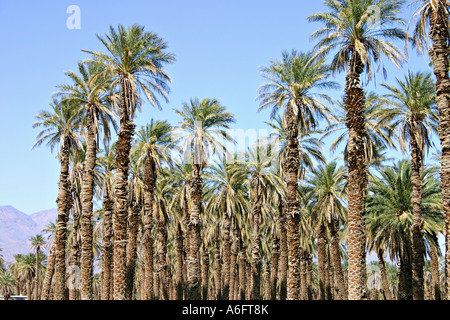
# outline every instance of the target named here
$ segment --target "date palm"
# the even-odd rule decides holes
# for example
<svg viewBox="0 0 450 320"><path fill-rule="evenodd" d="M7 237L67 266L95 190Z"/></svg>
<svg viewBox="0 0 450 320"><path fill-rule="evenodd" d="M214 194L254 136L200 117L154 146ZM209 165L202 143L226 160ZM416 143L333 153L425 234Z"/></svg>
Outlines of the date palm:
<svg viewBox="0 0 450 320"><path fill-rule="evenodd" d="M340 248L338 235L339 229L339 222L345 218L346 212L345 204L346 196L344 187L346 175L346 170L342 167L338 167L336 162L320 166L308 181L309 191L313 194L311 204L311 217L315 223L318 236L318 255L319 277L319 291L320 299L325 299L325 259L326 233L327 228L330 234L330 252L334 271L337 276L337 281L340 300L347 300L347 291L345 286L340 255Z"/></svg>
<svg viewBox="0 0 450 320"><path fill-rule="evenodd" d="M246 201L246 191L244 185L246 176L235 163L228 163L228 159L224 157L220 162L217 162L210 166L206 183L208 189L212 191L208 196L208 210L213 214L222 214L223 224L222 234L223 236L223 250L222 273L224 284L222 295L225 299L233 300L232 295L230 280L233 276L232 275L234 264L231 263L232 257L231 246L232 248L232 219L236 219L239 214L246 211L247 202Z"/></svg>
<svg viewBox="0 0 450 320"><path fill-rule="evenodd" d="M110 79L105 77L104 66L98 63L93 62L88 64L79 63L78 68L79 74L72 72L65 72L73 84L59 86L64 99L75 105L79 108L80 115L84 120L86 148L83 166L81 192L81 300L93 300L93 257L92 238L93 228L92 224L93 208L94 172L97 156L97 142L102 128L105 142L110 139L110 125L116 127L115 118L116 116L113 109L115 94L111 94L109 89Z"/></svg>
<svg viewBox="0 0 450 320"><path fill-rule="evenodd" d="M288 245L288 258L289 264L287 286L288 293L287 298L291 300L297 300L299 296L300 266L298 257L300 253L299 240L299 225L300 219L297 192L300 160L299 149L299 127L306 132L317 126L318 120L328 114L328 108L319 100L331 101L329 97L319 91L338 87L336 83L327 80L330 70L324 59L315 57L312 52L302 53L294 50L290 53L283 52L281 61L272 61L270 66L261 68L262 75L268 82L260 86L258 93L260 104L259 111L268 107L272 108L272 118L274 118L278 111L283 110L283 125L286 131L286 153L283 168L286 177L287 191L286 207L287 211L287 231L289 240Z"/></svg>
<svg viewBox="0 0 450 320"><path fill-rule="evenodd" d="M388 108L379 109L379 115L382 122L386 119L389 121L392 128L398 128L399 143L402 151L406 151L406 145L409 144L409 148L411 155L412 180L413 194L412 201L414 222L412 226L412 248L413 294L415 300L424 300L424 293L423 272L425 252L425 248L423 236L423 220L421 210L422 188L421 174L423 166L423 160L426 153L432 145L432 134L436 134L439 119L435 103L435 97L434 84L431 78L431 74L421 72L415 73L408 72L404 80L397 79L397 85L383 85L388 91L387 97Z"/></svg>
<svg viewBox="0 0 450 320"><path fill-rule="evenodd" d="M153 261L153 245L152 230L154 217L153 216L154 192L159 172L163 164L171 162L170 153L172 145L172 127L167 121L156 121L152 119L150 123L143 127L138 131L134 147L131 153L132 157L136 159L137 165L143 169L144 174L143 178L144 186L144 202L143 235L142 243L143 253L143 267L145 271L145 284L144 299L150 299L153 289L152 285Z"/></svg>
<svg viewBox="0 0 450 320"><path fill-rule="evenodd" d="M11 273L5 270L0 270L0 294L2 295L4 300L9 300L9 299L14 292L15 279L14 278L11 274Z"/></svg>
<svg viewBox="0 0 450 320"><path fill-rule="evenodd" d="M410 161L403 160L392 166L380 170L380 178L373 179L369 192L366 221L370 240L368 246L370 251L381 247L393 259L399 259L399 299L413 299L412 271L411 267L412 251L412 226L414 222L412 196L413 198L412 172ZM440 196L439 183L433 174L433 170L427 169L422 172L422 191L423 195L421 205L423 215L425 236L435 234L442 223L442 214L440 210Z"/></svg>
<svg viewBox="0 0 450 320"><path fill-rule="evenodd" d="M192 164L192 174L189 181L190 185L191 207L190 206L188 229L189 246L187 260L188 284L189 290L188 297L191 301L200 299L199 281L198 277L199 265L198 253L202 242L200 232L201 228L202 196L203 180L202 175L210 156L226 148L222 145L227 141L232 141L225 129L230 129L230 124L234 122L234 116L230 113L226 112L226 108L217 100L208 98L201 100L196 98L190 100L190 103L184 103L181 109L174 111L182 118L180 123L179 128L183 136L178 137L177 140L183 139L182 147L185 154L189 157Z"/></svg>
<svg viewBox="0 0 450 320"><path fill-rule="evenodd" d="M52 111L43 111L36 116L37 121L32 128L43 127L37 136L37 140L33 147L39 146L45 143L53 150L56 145L60 144L59 160L61 164L57 201L58 207L58 212L57 225L55 237L55 262L54 275L55 283L54 296L56 300L65 300L66 272L66 260L67 222L69 218L70 198L70 193L68 180L69 172L69 158L72 151L81 145L80 138L81 120L76 111L76 107L68 102L62 102L54 99L50 106ZM48 294L43 294L41 299L48 299Z"/></svg>
<svg viewBox="0 0 450 320"><path fill-rule="evenodd" d="M404 0L325 0L325 4L328 8L328 12L315 14L308 17L309 22L319 22L325 25L310 36L314 39L319 39L315 47L319 49L318 55L328 55L336 49L332 59L331 66L335 72L346 70L346 78L344 100L347 113L346 124L348 128L348 140L347 144L348 160L348 229L349 275L348 288L350 300L360 300L366 296L365 245L364 219L363 218L365 205L364 200L367 178L366 163L364 153L364 146L367 139L367 131L364 112L365 100L364 90L361 81L361 75L365 71L369 80L374 76L373 67L382 66L382 56L386 57L398 67L403 59L401 52L394 44L394 40L405 39L405 33L400 27L405 24L398 16L401 11Z"/></svg>
<svg viewBox="0 0 450 320"><path fill-rule="evenodd" d="M46 244L45 240L41 234L37 234L29 239L30 243L30 245L34 251L35 253L35 263L36 265L35 270L39 270L39 255L41 251L41 247L42 247ZM35 300L39 300L39 296L40 290L39 292L40 282L40 272L35 272Z"/></svg>
<svg viewBox="0 0 450 320"><path fill-rule="evenodd" d="M166 101L169 90L168 83L171 79L162 66L174 62L174 56L166 51L167 43L155 33L145 31L143 26L131 25L128 29L119 24L118 31L111 26L106 38L96 35L106 49L107 53L87 51L97 61L104 65L106 72L110 73L112 78L111 89L120 88L120 124L116 149L116 175L115 198L116 209L114 213L115 220L114 229L114 300L126 300L126 270L127 218L128 213L127 206L127 186L129 162L129 155L131 147L131 140L134 134L135 126L133 122L136 108L140 108L140 93L143 93L151 105L160 108L160 103L157 94L162 96Z"/></svg>
<svg viewBox="0 0 450 320"><path fill-rule="evenodd" d="M419 4L414 16L417 18L414 30L414 40L420 52L427 48L432 63L433 71L436 78L435 95L436 93L436 102L439 113L439 133L441 144L441 178L444 216L446 217L446 248L450 248L450 205L450 123L450 94L449 59L449 47L450 37L449 33L450 19L450 2L447 0L416 0L413 4ZM446 265L445 269L448 275L450 271L450 250L446 250ZM447 277L446 284L447 292L450 292L450 277Z"/></svg>

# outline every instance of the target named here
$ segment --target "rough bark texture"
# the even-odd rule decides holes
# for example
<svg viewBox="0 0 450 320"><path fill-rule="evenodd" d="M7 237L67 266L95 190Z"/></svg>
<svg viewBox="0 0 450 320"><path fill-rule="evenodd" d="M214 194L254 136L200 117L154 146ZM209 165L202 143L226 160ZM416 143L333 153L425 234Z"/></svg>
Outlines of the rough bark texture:
<svg viewBox="0 0 450 320"><path fill-rule="evenodd" d="M49 300L50 291L54 272L55 262L55 254L54 245L52 245L49 255L47 264L46 269L46 271L42 286L41 293L41 300ZM16 294L20 295L20 291Z"/></svg>
<svg viewBox="0 0 450 320"><path fill-rule="evenodd" d="M366 296L366 283L365 233L364 214L365 210L366 164L364 152L365 148L364 140L367 135L365 124L365 118L364 109L365 101L364 92L360 80L360 76L363 70L363 65L359 56L356 52L353 51L349 71L346 77L346 85L344 99L347 111L346 125L348 129L348 141L347 145L348 157L348 191L348 235L347 239L348 245L348 298L351 300L363 300Z"/></svg>
<svg viewBox="0 0 450 320"><path fill-rule="evenodd" d="M120 124L116 149L116 175L115 198L114 225L114 300L126 300L126 271L127 261L126 257L127 235L128 201L128 196L127 187L128 183L129 155L131 147L131 140L134 134L135 125L133 123L128 114L128 104L132 101L131 94L131 89L126 81L122 81L121 94L121 105Z"/></svg>
<svg viewBox="0 0 450 320"><path fill-rule="evenodd" d="M286 175L287 191L286 208L287 206L287 234L288 256L287 300L299 300L300 288L300 219L299 202L297 197L299 165L300 165L298 143L298 118L297 111L294 111L290 103L287 112L287 140L286 159L284 165L284 170Z"/></svg>
<svg viewBox="0 0 450 320"><path fill-rule="evenodd" d="M191 201L192 206L190 210L188 231L189 241L189 248L187 256L187 271L188 293L188 300L200 300L200 290L198 273L199 275L199 259L198 252L200 251L201 239L201 233L200 235L201 225L200 215L202 208L202 186L203 182L201 174L201 166L197 164L193 164L193 169L192 178L190 179Z"/></svg>
<svg viewBox="0 0 450 320"><path fill-rule="evenodd" d="M215 300L222 300L221 279L221 269L220 252L219 231L218 225L216 228L215 235L215 239L214 258L214 262L215 272L214 276L215 284Z"/></svg>
<svg viewBox="0 0 450 320"><path fill-rule="evenodd" d="M431 244L430 251L431 268L432 274L432 296L434 300L441 300L440 282L439 271L439 267L438 252L436 246L432 245Z"/></svg>
<svg viewBox="0 0 450 320"><path fill-rule="evenodd" d="M97 148L96 141L96 136L94 120L94 115L91 110L89 110L87 124L86 153L83 168L81 192L81 300L93 300L94 296L93 289L93 227L92 223L93 209L93 204L94 174L96 159Z"/></svg>
<svg viewBox="0 0 450 320"><path fill-rule="evenodd" d="M67 222L69 218L69 201L67 201L69 197L68 179L69 167L69 147L67 139L63 141L61 147L60 158L61 166L58 195L57 201L58 211L55 238L55 264L54 279L55 283L54 292L54 300L65 300L66 276L66 268L65 253L67 237Z"/></svg>
<svg viewBox="0 0 450 320"><path fill-rule="evenodd" d="M176 250L177 258L176 280L176 299L179 300L183 300L183 249L184 251L183 244L183 233L180 222L178 224L176 238L176 246L177 252Z"/></svg>
<svg viewBox="0 0 450 320"><path fill-rule="evenodd" d="M209 254L208 249L204 243L202 253L202 269L201 273L202 279L202 299L207 301L208 297L208 288L209 268Z"/></svg>
<svg viewBox="0 0 450 320"><path fill-rule="evenodd" d="M81 197L80 193L75 190L75 186L76 185L72 184L70 194L72 194L73 200L73 208L72 213L73 217L72 234L72 246L70 254L69 263L70 268L80 268L81 252L80 226L81 206ZM76 277L72 277L67 280L71 280L68 284L68 295L69 300L80 300L80 280Z"/></svg>
<svg viewBox="0 0 450 320"><path fill-rule="evenodd" d="M231 229L231 216L227 213L227 209L225 204L224 218L223 233L223 264L222 268L223 284L223 295L224 299L228 299L230 292L230 273L231 267L230 263L231 261L231 237L230 233Z"/></svg>
<svg viewBox="0 0 450 320"><path fill-rule="evenodd" d="M318 229L317 251L318 263L318 277L319 291L319 295L318 300L326 300L326 247L327 243L325 225L321 222Z"/></svg>
<svg viewBox="0 0 450 320"><path fill-rule="evenodd" d="M102 249L102 300L111 300L112 296L112 279L113 245L113 223L112 219L113 209L114 204L109 194L108 186L106 186L104 191L103 200L104 216L102 232L103 232Z"/></svg>
<svg viewBox="0 0 450 320"><path fill-rule="evenodd" d="M276 298L276 294L278 269L280 252L280 245L278 237L274 237L273 242L272 249L271 270L270 289L271 287L270 296L269 300L275 300Z"/></svg>
<svg viewBox="0 0 450 320"><path fill-rule="evenodd" d="M245 246L242 246L239 255L239 295L238 299L241 300L245 300L246 294L247 281L246 268L246 252L245 254L246 249Z"/></svg>
<svg viewBox="0 0 450 320"><path fill-rule="evenodd" d="M338 230L339 225L337 219L333 219L332 223L330 225L330 232L331 236L330 243L330 250L334 272L338 288L338 294L339 300L347 300L348 296L347 291L345 284L340 255L340 250Z"/></svg>
<svg viewBox="0 0 450 320"><path fill-rule="evenodd" d="M128 241L126 249L126 256L127 260L126 269L126 296L127 300L133 300L134 284L136 266L137 254L137 240L139 225L141 206L137 203L135 199L132 199L129 209L128 224Z"/></svg>
<svg viewBox="0 0 450 320"><path fill-rule="evenodd" d="M252 252L251 271L252 269L251 284L252 287L251 292L251 300L261 300L260 290L260 286L261 264L261 237L260 232L261 214L261 210L262 190L259 184L258 180L253 177L252 179L253 197L252 202L253 206L252 219L253 217L252 226Z"/></svg>
<svg viewBox="0 0 450 320"><path fill-rule="evenodd" d="M437 106L440 118L439 125L439 133L441 145L441 183L443 212L445 224L446 250L445 264L446 264L445 270L447 275L450 273L450 180L450 89L449 66L448 56L449 52L448 39L449 32L447 27L449 20L447 13L443 12L430 16L430 35L433 45L430 54L433 64L433 71L436 77L436 85L435 89ZM446 279L446 291L450 293L450 275ZM444 0L440 0L442 8L446 7Z"/></svg>
<svg viewBox="0 0 450 320"><path fill-rule="evenodd" d="M378 262L380 270L382 286L384 294L384 296L386 300L390 300L392 299L388 281L386 267L384 257L384 251L380 248L377 252Z"/></svg>
<svg viewBox="0 0 450 320"><path fill-rule="evenodd" d="M306 300L308 299L307 278L307 261L306 263L307 258L307 254L305 250L301 250L301 263L300 261L301 267L301 279L300 284L301 282L300 295L300 299L302 300Z"/></svg>
<svg viewBox="0 0 450 320"><path fill-rule="evenodd" d="M398 300L413 300L412 275L411 258L406 254L399 258L398 275Z"/></svg>
<svg viewBox="0 0 450 320"><path fill-rule="evenodd" d="M424 237L424 221L421 213L422 191L422 186L421 171L423 163L421 150L419 148L414 136L411 136L411 141L410 145L411 149L411 165L412 173L411 177L412 191L412 199L411 199L413 210L413 223L411 227L412 239L412 270L413 300L424 300L424 283L423 274L425 250Z"/></svg>
<svg viewBox="0 0 450 320"><path fill-rule="evenodd" d="M165 217L161 213L158 209L158 213L157 246L158 266L158 270L160 282L160 300L168 300L169 289L168 276L167 251L167 229ZM160 210L164 210L163 206Z"/></svg>
<svg viewBox="0 0 450 320"><path fill-rule="evenodd" d="M230 267L230 290L228 298L230 300L234 300L235 291L236 283L236 268L237 258L239 251L239 232L238 228L235 222L233 230L233 235L231 248Z"/></svg>
<svg viewBox="0 0 450 320"><path fill-rule="evenodd" d="M280 201L279 208L279 216L280 238L280 250L279 273L279 280L280 284L279 297L280 300L286 300L287 296L287 285L288 263L288 250L287 239L286 216L286 210L284 205L282 201Z"/></svg>

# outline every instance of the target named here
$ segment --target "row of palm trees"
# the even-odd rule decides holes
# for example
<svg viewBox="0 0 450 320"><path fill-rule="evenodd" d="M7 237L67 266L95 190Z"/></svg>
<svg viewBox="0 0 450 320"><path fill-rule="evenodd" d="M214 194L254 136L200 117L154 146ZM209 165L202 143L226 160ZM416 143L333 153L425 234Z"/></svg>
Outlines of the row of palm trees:
<svg viewBox="0 0 450 320"><path fill-rule="evenodd" d="M310 16L307 20L325 25L310 36L318 42L311 52L283 52L281 61L275 60L261 70L265 82L258 91L259 109L271 108L277 144L263 141L243 154L229 154L221 142L234 139L227 133L235 119L217 99L192 99L176 111L181 120L176 129L163 121L152 121L135 135L134 115L145 99L153 106L160 108L159 98L168 99L170 78L164 67L175 60L163 39L139 26L111 28L105 37L96 36L104 46L105 52L86 51L90 57L79 65L78 73L66 73L72 84L60 86L49 111L40 112L35 127L43 127L35 145L60 146L59 157L61 168L58 196L58 219L41 294L42 299L66 297L66 265L79 265L81 270L80 299L94 299L94 225L101 227L102 299L135 299L136 281L142 290L140 298L239 298L261 299L264 287L268 297L293 300L312 298L312 256L317 255L318 299L334 298L358 300L368 298L366 255L368 248L378 251L381 265L385 252L399 261L398 298L425 299L424 268L428 231L434 238L441 231L446 237L446 247L450 246L448 228L449 167L448 131L448 28L449 4L447 0L419 0L413 37L399 15L406 1L397 0L326 0L327 12ZM389 170L410 172L410 188L402 192L404 203L394 216L404 224L400 240L379 235L386 231L388 208L377 202L376 182L384 183L383 150L394 145L396 137L403 151L411 152L409 169ZM365 91L360 78L364 73L370 81L375 74L374 68L383 69L382 59L386 58L399 67L405 60L403 52L394 44L395 39L429 50L436 82L430 74L410 72L395 85L383 85L389 94L382 96ZM428 204L424 158L436 130L441 140L441 189L435 185L432 204ZM326 163L321 152L321 140L314 138L323 121L328 121L327 134L345 129L332 146L345 141L345 169ZM339 87L329 76L342 71L346 72L341 114L330 111L332 100L325 92ZM101 200L102 223L94 223L94 193ZM73 243L68 254L67 229L71 212L73 221ZM428 211L433 212L446 222L427 223ZM348 265L343 271L341 247L344 243ZM109 147L111 128L117 129L117 141ZM170 245L176 252L176 263L169 263ZM98 157L100 137L104 140L103 157ZM437 242L429 254L435 263ZM375 219L382 229L369 224L368 218ZM373 8L380 13L374 26ZM77 298L77 290L69 290L69 297ZM181 149L183 160L173 161ZM215 155L217 164L210 165ZM371 208L372 197L377 205ZM317 161L325 164L315 168ZM445 271L450 267L447 257ZM279 164L274 173L273 163Z"/></svg>

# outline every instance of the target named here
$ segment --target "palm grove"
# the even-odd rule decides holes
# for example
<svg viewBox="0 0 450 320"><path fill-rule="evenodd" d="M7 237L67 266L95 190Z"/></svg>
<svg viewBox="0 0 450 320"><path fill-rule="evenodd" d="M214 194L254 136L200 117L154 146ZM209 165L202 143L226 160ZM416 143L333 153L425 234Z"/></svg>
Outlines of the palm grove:
<svg viewBox="0 0 450 320"><path fill-rule="evenodd" d="M398 17L408 2L397 0L324 0L327 11L309 16L308 21L322 24L310 37L317 43L309 52L291 50L261 69L264 82L258 89L259 110L271 109L271 135L241 153L229 152L227 145L234 142L228 130L236 120L216 98L192 98L174 110L180 120L177 126L154 119L137 129L134 120L144 102L161 109L160 100L168 101L170 77L164 68L176 60L162 38L138 25L111 27L107 35L97 36L103 47L103 52L85 51L87 58L78 64L78 72L67 72L67 84L59 85L48 110L38 113L34 127L41 128L35 144L59 148L60 175L57 200L58 220L44 231L50 238L38 235L30 239L34 253L15 256L15 261L6 268L1 265L0 288L4 297L24 293L31 299L101 299L105 300L158 299L318 299L322 300L401 299L446 299L450 286L450 250L441 253L437 236L444 234L447 249L450 245L450 138L449 23L450 3L446 0L419 0L412 3L417 9L410 23ZM385 95L366 90L361 78L373 79L385 62L401 66L407 55L393 43L402 43L430 57L433 73L410 71L383 85ZM322 153L325 137L332 138L331 151L345 145L342 167L337 160L327 161ZM441 143L440 169L426 162L435 135ZM405 159L388 159L386 152L395 149L404 152ZM328 94L342 88L342 101L334 101ZM345 72L345 84L335 83L332 75ZM378 261L366 262L367 252L376 255ZM48 258L41 250L46 245L50 248ZM115 131L118 140L110 141Z"/></svg>

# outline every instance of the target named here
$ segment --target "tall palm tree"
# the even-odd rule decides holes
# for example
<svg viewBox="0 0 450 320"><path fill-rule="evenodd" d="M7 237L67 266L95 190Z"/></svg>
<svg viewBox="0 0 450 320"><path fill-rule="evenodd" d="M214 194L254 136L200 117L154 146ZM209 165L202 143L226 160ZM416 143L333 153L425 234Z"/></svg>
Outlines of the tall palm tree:
<svg viewBox="0 0 450 320"><path fill-rule="evenodd" d="M437 132L438 120L438 114L435 104L434 84L431 78L431 74L421 72L415 73L408 72L404 80L397 79L397 86L382 84L388 91L387 98L390 108L379 109L380 119L388 119L393 128L398 128L399 132L399 142L402 150L406 152L406 145L409 141L409 147L411 154L411 159L413 196L412 199L414 222L412 226L412 246L413 294L415 300L424 300L424 292L423 273L425 252L425 248L423 236L423 220L421 212L422 187L421 174L423 166L423 161L425 154L432 145L432 134Z"/></svg>
<svg viewBox="0 0 450 320"><path fill-rule="evenodd" d="M325 230L328 229L330 234L330 251L334 270L339 290L339 296L341 300L347 300L347 291L345 286L340 255L340 248L338 235L339 227L339 221L344 219L346 213L345 206L346 195L344 189L346 170L342 167L338 167L336 162L321 166L315 171L308 183L310 190L314 195L312 197L312 217L316 222L318 233L318 246L320 241L326 237ZM324 255L319 256L319 288L322 299L325 297L325 281L323 268L325 263L324 259ZM326 243L320 243L323 247Z"/></svg>
<svg viewBox="0 0 450 320"><path fill-rule="evenodd" d="M153 240L152 236L154 192L159 171L161 170L163 164L171 162L172 133L173 127L166 121L156 121L152 119L150 123L143 127L137 132L137 136L134 147L131 153L132 157L136 158L138 166L143 168L144 174L144 202L143 235L142 243L143 253L143 264L145 272L144 299L151 299L152 286L153 260Z"/></svg>
<svg viewBox="0 0 450 320"><path fill-rule="evenodd" d="M365 69L369 81L373 76L372 68L377 65L382 66L381 57L385 56L399 67L403 58L399 49L391 41L405 38L405 33L400 27L405 23L398 17L404 1L402 0L324 0L329 12L315 14L308 17L308 21L326 24L310 36L319 40L315 47L319 49L318 55L327 55L336 48L331 65L335 72L346 70L346 78L344 100L347 112L346 124L349 131L349 137L347 145L348 159L348 239L349 261L349 300L359 300L364 298L366 294L365 247L364 216L365 202L365 192L367 185L367 177L366 163L364 154L367 137L364 111L365 99L364 90L361 83L361 76ZM373 16L375 7L380 14L376 17Z"/></svg>
<svg viewBox="0 0 450 320"><path fill-rule="evenodd" d="M113 215L114 205L113 201L114 197L114 189L115 151L115 143L110 146L107 142L104 147L103 154L97 159L98 161L102 185L101 185L103 196L103 203L102 240L102 279L101 283L102 287L101 294L102 300L112 300L112 278L113 272L112 268L113 258Z"/></svg>
<svg viewBox="0 0 450 320"><path fill-rule="evenodd" d="M103 130L105 142L110 139L110 125L116 126L113 106L115 95L111 93L109 89L110 79L105 76L103 65L95 62L84 64L79 62L78 67L79 75L74 72L66 72L66 74L71 80L73 84L59 86L65 99L78 106L80 114L84 119L86 148L85 156L83 166L83 170L81 190L81 300L93 300L93 260L92 237L93 229L92 225L93 207L94 172L97 156L97 142L99 138L101 127Z"/></svg>
<svg viewBox="0 0 450 320"><path fill-rule="evenodd" d="M210 156L218 151L224 151L223 142L232 140L226 131L234 121L234 116L230 113L226 112L226 108L217 100L208 98L201 100L196 98L190 100L190 103L184 103L181 109L175 111L182 119L179 125L179 128L183 135L176 139L184 139L182 146L185 155L189 157L192 164L192 175L189 181L191 193L191 205L189 215L188 231L189 245L187 260L188 283L189 291L188 298L196 300L200 298L199 281L198 277L199 261L197 254L200 250L201 240L200 232L201 228L202 196L203 181L202 174L205 167Z"/></svg>
<svg viewBox="0 0 450 320"><path fill-rule="evenodd" d="M0 272L0 293L3 297L4 300L9 300L14 291L15 280L11 273L7 271L3 270L1 271Z"/></svg>
<svg viewBox="0 0 450 320"><path fill-rule="evenodd" d="M67 222L69 218L69 213L70 203L69 199L70 195L68 183L70 152L81 145L79 133L81 126L81 121L77 113L74 105L54 99L50 105L51 111L43 111L36 116L38 121L34 123L33 128L44 127L37 136L37 140L33 147L39 146L45 143L53 150L56 145L60 145L59 159L61 166L57 201L58 207L58 212L57 225L55 237L55 264L54 275L55 283L54 296L56 300L65 300L66 274L66 259Z"/></svg>
<svg viewBox="0 0 450 320"><path fill-rule="evenodd" d="M236 219L239 214L246 211L247 202L246 201L246 190L244 186L246 175L239 169L238 165L229 162L224 156L221 161L210 166L206 182L208 189L212 190L208 196L207 202L209 203L208 210L212 214L222 214L223 218L223 250L222 273L224 282L224 286L222 294L225 299L233 300L230 280L233 276L232 252L231 253L232 241L232 218Z"/></svg>
<svg viewBox="0 0 450 320"><path fill-rule="evenodd" d="M35 253L35 260L36 265L35 270L37 270L35 273L35 300L39 300L39 296L40 290L39 292L40 282L40 272L37 271L41 268L39 268L39 257L41 248L46 244L45 240L41 234L37 234L29 239L30 243L30 245L34 251Z"/></svg>
<svg viewBox="0 0 450 320"><path fill-rule="evenodd" d="M449 57L448 55L450 44L449 28L450 24L450 2L447 0L416 0L413 4L420 4L414 15L418 17L414 31L414 39L419 51L427 49L431 59L436 82L435 90L437 107L439 111L439 133L441 144L441 178L444 216L446 220L446 265L445 269L447 274L450 274L450 232L450 147L450 127L449 123L450 119L450 96ZM446 284L447 292L450 292L450 277L447 277ZM429 46L431 40L431 49Z"/></svg>
<svg viewBox="0 0 450 320"><path fill-rule="evenodd" d="M155 94L161 95L167 102L167 95L169 91L168 83L171 79L162 66L174 62L174 56L166 51L167 43L155 33L146 32L143 26L132 25L127 29L119 24L117 32L111 25L109 34L104 38L97 36L106 49L108 53L85 51L91 54L95 60L105 65L105 71L111 73L112 78L111 89L120 88L120 124L116 149L116 176L115 197L116 203L114 231L114 300L126 300L126 270L127 218L128 213L127 206L127 186L130 148L135 126L133 122L136 108L140 107L139 93L143 92L151 105L160 108L160 103Z"/></svg>
<svg viewBox="0 0 450 320"><path fill-rule="evenodd" d="M251 281L251 287L250 298L257 300L262 298L260 290L262 262L261 229L264 218L268 215L262 209L270 204L268 200L271 189L275 189L278 194L284 194L282 181L278 175L271 171L273 163L277 161L278 153L272 151L271 145L257 145L250 148L238 162L243 164L237 168L245 171L248 176L246 184L248 184L251 203L251 213L248 218L251 229L251 255Z"/></svg>
<svg viewBox="0 0 450 320"><path fill-rule="evenodd" d="M412 199L413 195L412 174L410 161L402 160L390 167L383 168L380 172L380 178L374 178L371 184L367 205L367 212L366 221L370 240L368 244L369 250L381 248L389 254L391 260L397 259L399 264L399 276L398 283L399 299L413 299L412 271L411 267L412 251L412 226L414 222L413 213L413 204ZM423 195L421 205L423 214L425 235L436 233L442 223L442 214L440 210L440 196L439 183L433 174L432 170L424 170L421 181L423 181L422 190Z"/></svg>
<svg viewBox="0 0 450 320"><path fill-rule="evenodd" d="M299 126L306 132L318 124L318 119L329 113L327 107L318 100L321 99L329 102L331 100L326 94L314 92L316 90L323 90L337 87L336 83L327 80L330 70L323 58L314 57L312 52L301 53L294 50L290 53L282 52L282 61L272 61L270 67L262 67L262 75L268 82L260 86L258 93L260 104L259 110L269 107L272 107L272 119L281 108L283 112L283 122L287 135L286 139L287 145L285 159L283 167L287 185L287 194L286 205L287 211L288 254L289 268L288 273L287 298L291 300L297 300L299 296L300 267L299 252L299 224L300 220L299 207L297 196L298 180L300 159L298 146Z"/></svg>

